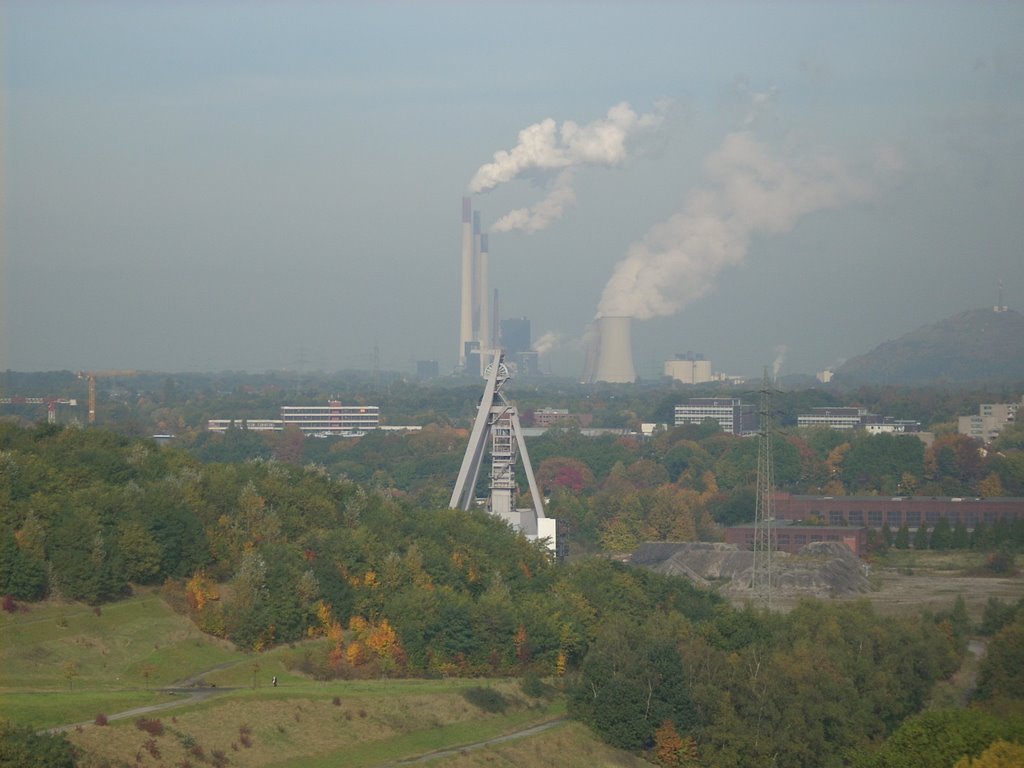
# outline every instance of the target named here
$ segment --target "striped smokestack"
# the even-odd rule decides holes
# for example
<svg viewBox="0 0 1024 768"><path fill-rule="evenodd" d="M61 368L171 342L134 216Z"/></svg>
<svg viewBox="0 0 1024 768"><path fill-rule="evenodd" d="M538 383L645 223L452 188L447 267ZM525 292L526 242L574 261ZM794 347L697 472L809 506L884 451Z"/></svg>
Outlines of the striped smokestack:
<svg viewBox="0 0 1024 768"><path fill-rule="evenodd" d="M467 343L473 341L473 325L472 321L473 299L473 247L472 224L472 206L470 197L463 197L462 204L462 237L461 260L461 295L460 332L458 358L460 366L465 366Z"/></svg>
<svg viewBox="0 0 1024 768"><path fill-rule="evenodd" d="M490 328L489 285L489 263L488 234L481 234L479 239L480 247L478 262L478 274L479 323L478 336L480 344L482 373L490 358L489 351L491 347Z"/></svg>

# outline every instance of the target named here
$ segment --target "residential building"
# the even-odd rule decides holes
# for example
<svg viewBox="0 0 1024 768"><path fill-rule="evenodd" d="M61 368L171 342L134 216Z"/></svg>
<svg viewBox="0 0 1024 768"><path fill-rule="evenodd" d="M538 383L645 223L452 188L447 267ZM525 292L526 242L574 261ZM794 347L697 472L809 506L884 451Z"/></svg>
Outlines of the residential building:
<svg viewBox="0 0 1024 768"><path fill-rule="evenodd" d="M958 417L958 432L987 443L995 439L1007 424L1015 423L1018 410L1024 405L1023 395L1019 403L995 403L981 404L977 415L962 416Z"/></svg>
<svg viewBox="0 0 1024 768"><path fill-rule="evenodd" d="M548 428L569 418L569 411L565 409L550 408L546 407L533 411L533 426L540 428Z"/></svg>

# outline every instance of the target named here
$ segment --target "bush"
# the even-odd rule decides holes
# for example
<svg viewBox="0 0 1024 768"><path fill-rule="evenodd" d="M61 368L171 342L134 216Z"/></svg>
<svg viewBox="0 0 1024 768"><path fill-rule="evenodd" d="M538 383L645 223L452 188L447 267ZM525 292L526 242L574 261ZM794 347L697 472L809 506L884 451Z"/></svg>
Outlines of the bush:
<svg viewBox="0 0 1024 768"><path fill-rule="evenodd" d="M103 713L98 713L95 718L94 724L98 726L105 726L108 724L108 720L107 716Z"/></svg>
<svg viewBox="0 0 1024 768"><path fill-rule="evenodd" d="M135 724L138 730L144 731L152 736L161 736L164 732L164 727L161 721L158 719L138 718Z"/></svg>
<svg viewBox="0 0 1024 768"><path fill-rule="evenodd" d="M462 695L467 701L483 711L496 714L504 712L508 706L508 701L500 692L492 688L476 686L465 690Z"/></svg>
<svg viewBox="0 0 1024 768"><path fill-rule="evenodd" d="M550 695L552 687L543 682L539 676L534 673L530 672L524 675L520 682L520 688L525 695L531 698L541 698Z"/></svg>

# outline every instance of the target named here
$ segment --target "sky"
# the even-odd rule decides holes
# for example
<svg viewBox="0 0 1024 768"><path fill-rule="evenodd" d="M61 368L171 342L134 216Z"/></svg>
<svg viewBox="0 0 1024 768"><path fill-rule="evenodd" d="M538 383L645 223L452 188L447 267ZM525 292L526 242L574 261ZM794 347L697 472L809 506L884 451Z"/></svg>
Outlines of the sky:
<svg viewBox="0 0 1024 768"><path fill-rule="evenodd" d="M653 379L675 353L702 352L720 373L755 376L774 363L781 373L815 373L926 324L998 301L1020 310L1024 299L1024 3L360 2L4 0L0 6L1 244L0 259L0 368L22 371L130 369L160 371L414 369L415 360L432 359L451 372L458 360L462 196L471 194L490 242L490 270L502 317L529 317L535 339L544 338L541 369L559 376L580 376L586 328L599 313L633 315L633 349L638 375Z"/></svg>

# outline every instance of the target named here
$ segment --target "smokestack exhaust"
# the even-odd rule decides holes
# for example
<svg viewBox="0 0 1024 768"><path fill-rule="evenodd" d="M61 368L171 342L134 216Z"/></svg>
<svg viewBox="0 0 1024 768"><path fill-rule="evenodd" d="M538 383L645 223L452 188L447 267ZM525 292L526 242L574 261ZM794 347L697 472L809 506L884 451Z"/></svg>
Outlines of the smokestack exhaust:
<svg viewBox="0 0 1024 768"><path fill-rule="evenodd" d="M634 383L636 378L631 347L631 318L626 316L602 316L597 321L597 350L592 379L593 382L621 383Z"/></svg>

